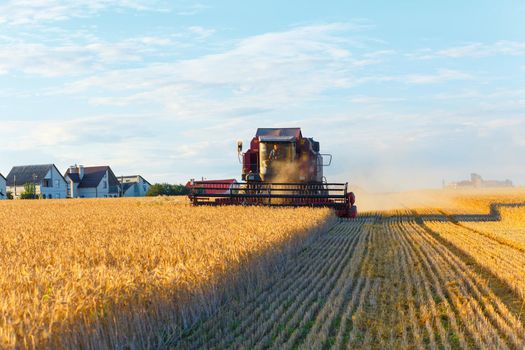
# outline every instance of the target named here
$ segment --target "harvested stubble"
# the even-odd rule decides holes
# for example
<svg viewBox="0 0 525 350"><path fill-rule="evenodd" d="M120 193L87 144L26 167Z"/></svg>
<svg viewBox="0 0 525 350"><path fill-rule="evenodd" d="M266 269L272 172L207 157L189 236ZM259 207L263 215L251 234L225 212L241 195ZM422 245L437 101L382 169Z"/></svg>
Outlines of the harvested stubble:
<svg viewBox="0 0 525 350"><path fill-rule="evenodd" d="M519 296L525 300L525 253L510 242L494 239L487 235L483 235L464 227L448 222L434 222L427 224L430 228L451 244L456 247L476 261L476 263L482 266L507 283Z"/></svg>
<svg viewBox="0 0 525 350"><path fill-rule="evenodd" d="M266 285L242 298L226 303L211 317L188 329L181 340L173 344L175 348L305 349L353 348L398 349L426 348L433 349L523 349L525 345L525 298L523 294L525 255L516 248L462 226L450 216L459 213L479 214L482 220L488 215L490 202L511 203L520 201L522 197L505 194L485 194L455 194L446 209L429 207L394 209L368 214L354 221L341 222L309 245L281 271L268 280ZM489 231L499 225L512 228L521 225L518 211L512 211L512 219L506 210L502 210L503 222L490 222ZM486 222L475 223L482 228ZM451 198L450 192L441 195Z"/></svg>
<svg viewBox="0 0 525 350"><path fill-rule="evenodd" d="M381 223L368 218L351 222L343 222L316 240L279 274L269 281L266 287L243 298L226 304L212 317L190 330L174 347L192 349L205 348L222 349L226 348L283 349L310 348L321 349L336 348L410 349L415 348L444 349L468 348L499 349L522 349L525 344L525 329L523 323L495 292L484 278L427 230L413 220L390 220Z"/></svg>
<svg viewBox="0 0 525 350"><path fill-rule="evenodd" d="M500 208L501 216L501 221L495 222L468 222L462 223L462 225L489 237L507 244L525 252L525 203L522 207L504 207Z"/></svg>
<svg viewBox="0 0 525 350"><path fill-rule="evenodd" d="M130 199L31 201L12 201L0 203L0 293L0 347L42 348L105 348L124 347L139 348L160 346L176 337L181 327L187 327L201 316L212 312L222 301L256 287L285 261L290 252L302 246L318 230L333 220L329 210L226 207L191 207L183 202L161 198L157 199Z"/></svg>

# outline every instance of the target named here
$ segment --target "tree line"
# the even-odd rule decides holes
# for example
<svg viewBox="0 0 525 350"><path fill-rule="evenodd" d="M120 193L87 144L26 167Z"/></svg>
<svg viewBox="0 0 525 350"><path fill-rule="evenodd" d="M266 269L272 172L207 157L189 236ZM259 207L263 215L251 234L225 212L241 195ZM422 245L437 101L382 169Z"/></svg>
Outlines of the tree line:
<svg viewBox="0 0 525 350"><path fill-rule="evenodd" d="M171 196L188 195L190 191L189 188L184 185L180 184L157 183L150 186L149 190L147 191L146 196ZM36 192L36 186L31 183L25 183L24 186L24 191L20 195L20 199L37 199L40 197ZM11 191L7 191L7 199L13 199L13 195Z"/></svg>
<svg viewBox="0 0 525 350"><path fill-rule="evenodd" d="M190 193L189 188L184 185L179 184L157 183L151 186L145 196L169 196L186 195Z"/></svg>

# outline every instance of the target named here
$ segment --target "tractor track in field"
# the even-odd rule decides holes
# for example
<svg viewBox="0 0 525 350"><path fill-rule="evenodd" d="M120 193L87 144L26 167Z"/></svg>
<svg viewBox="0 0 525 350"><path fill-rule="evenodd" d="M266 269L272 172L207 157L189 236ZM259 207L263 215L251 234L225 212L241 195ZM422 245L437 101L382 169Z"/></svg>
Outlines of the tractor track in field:
<svg viewBox="0 0 525 350"><path fill-rule="evenodd" d="M525 262L525 253L516 250L514 257L499 256L504 250L489 251L473 245L472 240L480 238L488 242L491 238L480 235L461 226L458 222L471 220L494 221L501 219L499 208L505 206L525 206L521 204L493 204L488 215L405 215L384 217L379 215L370 215L351 221L341 221L314 241L262 287L241 298L227 302L212 316L186 331L173 347L187 349L207 348L274 349L415 348L446 349L472 348L525 349L525 323L516 301L524 302L520 287L512 283L512 278L521 272L519 263ZM507 274L500 275L497 267L488 267L488 261L497 258L503 259L502 268L509 270ZM463 246L446 233L449 228L462 230L457 239L466 240ZM504 245L492 239L491 244Z"/></svg>

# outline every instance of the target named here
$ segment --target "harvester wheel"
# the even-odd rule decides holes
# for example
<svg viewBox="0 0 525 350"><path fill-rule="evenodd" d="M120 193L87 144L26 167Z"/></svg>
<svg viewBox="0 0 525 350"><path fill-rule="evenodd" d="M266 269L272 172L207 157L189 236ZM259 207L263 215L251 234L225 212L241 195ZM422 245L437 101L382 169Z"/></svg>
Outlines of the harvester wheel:
<svg viewBox="0 0 525 350"><path fill-rule="evenodd" d="M356 200L355 194L353 192L349 192L348 195L348 199L351 205L355 205L354 204Z"/></svg>
<svg viewBox="0 0 525 350"><path fill-rule="evenodd" d="M356 218L357 216L357 207L356 205L352 205L348 210L348 218Z"/></svg>

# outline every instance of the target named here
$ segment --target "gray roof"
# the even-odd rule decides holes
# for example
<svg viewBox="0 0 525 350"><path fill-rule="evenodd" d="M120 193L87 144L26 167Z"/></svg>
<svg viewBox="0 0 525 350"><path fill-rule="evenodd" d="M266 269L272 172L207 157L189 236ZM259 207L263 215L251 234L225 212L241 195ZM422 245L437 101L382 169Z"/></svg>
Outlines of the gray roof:
<svg viewBox="0 0 525 350"><path fill-rule="evenodd" d="M259 139L262 142L291 142L295 140L295 137L291 136L260 136Z"/></svg>
<svg viewBox="0 0 525 350"><path fill-rule="evenodd" d="M118 179L120 183L123 183L123 179L141 178L144 182L150 185L152 184L143 177L144 176L138 175L128 175L126 176L117 176L117 180ZM138 183L138 181L130 181L132 182L127 182L125 183L130 183L135 184L133 183Z"/></svg>
<svg viewBox="0 0 525 350"><path fill-rule="evenodd" d="M256 137L267 136L291 136L295 138L299 138L302 137L301 130L300 128L258 128L257 130Z"/></svg>
<svg viewBox="0 0 525 350"><path fill-rule="evenodd" d="M124 191L125 193L128 189L137 184L137 182L129 182L131 183L126 183L122 184L123 193Z"/></svg>
<svg viewBox="0 0 525 350"><path fill-rule="evenodd" d="M80 178L78 173L70 173L69 171L67 173L66 171L65 177L66 175L75 183L80 183Z"/></svg>
<svg viewBox="0 0 525 350"><path fill-rule="evenodd" d="M47 173L54 167L57 168L52 164L45 164L41 165L33 165L17 166L13 167L6 178L7 182L7 186L14 186L16 181L16 186L22 186L27 183L39 182L43 180Z"/></svg>
<svg viewBox="0 0 525 350"><path fill-rule="evenodd" d="M108 181L110 186L118 185L119 183L117 179L109 166L93 166L91 167L84 167L84 174L82 180L80 180L79 174L75 172L73 174L69 168L64 175L67 176L74 182L79 184L78 187L81 188L90 188L97 187L108 170L109 177Z"/></svg>

